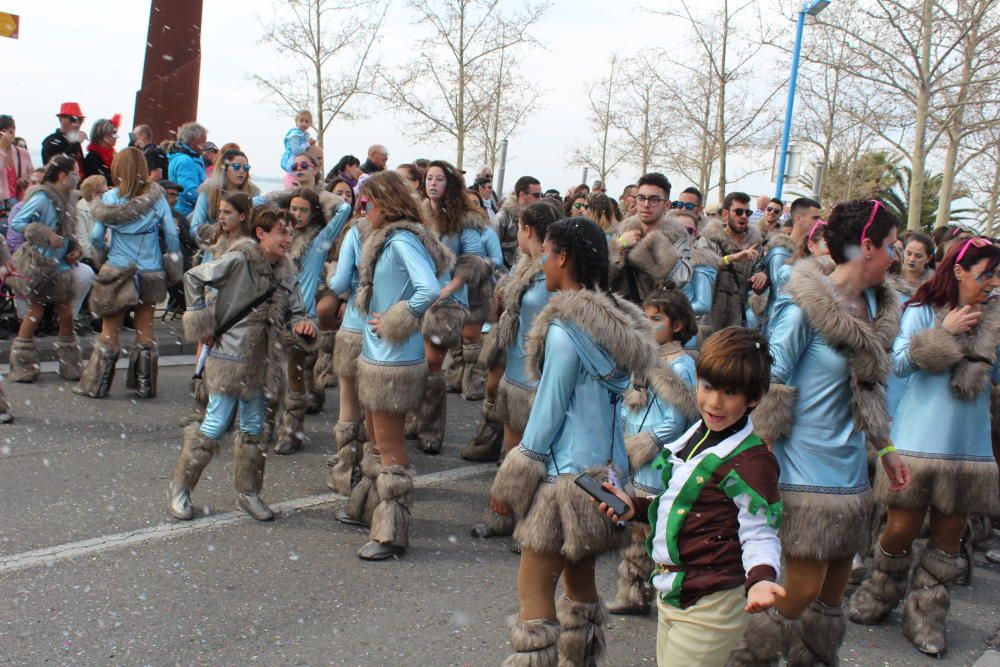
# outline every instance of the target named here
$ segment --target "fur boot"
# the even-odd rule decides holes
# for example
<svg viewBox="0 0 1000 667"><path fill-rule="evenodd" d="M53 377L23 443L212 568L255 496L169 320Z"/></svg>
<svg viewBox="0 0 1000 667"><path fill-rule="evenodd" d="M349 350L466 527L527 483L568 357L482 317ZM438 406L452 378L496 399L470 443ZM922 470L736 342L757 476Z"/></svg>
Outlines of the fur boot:
<svg viewBox="0 0 1000 667"><path fill-rule="evenodd" d="M40 373L40 366L37 348L34 339L17 337L12 344L9 357L10 369L8 379L13 382L30 383L35 381Z"/></svg>
<svg viewBox="0 0 1000 667"><path fill-rule="evenodd" d="M412 500L414 468L398 465L384 467L376 481L376 487L379 503L375 508L371 518L370 541L361 548L358 553L359 557L365 560L382 560L403 554L408 546L408 539Z"/></svg>
<svg viewBox="0 0 1000 667"><path fill-rule="evenodd" d="M562 629L558 642L559 664L580 667L595 667L606 649L604 629L607 621L607 610L602 600L592 603L582 603L574 601L563 595L557 602L557 616Z"/></svg>
<svg viewBox="0 0 1000 667"><path fill-rule="evenodd" d="M923 653L934 656L942 655L946 649L946 632L945 623L950 604L949 586L960 574L963 568L961 555L949 555L937 549L927 547L922 552L910 580L910 590L905 602L902 627L904 635Z"/></svg>
<svg viewBox="0 0 1000 667"><path fill-rule="evenodd" d="M328 478L327 485L330 489L344 496L348 496L361 477L360 464L363 444L364 426L363 422L337 422L334 428L334 438L337 449L336 461L331 467Z"/></svg>
<svg viewBox="0 0 1000 667"><path fill-rule="evenodd" d="M192 413L182 420L183 425L196 422L200 423L204 418L208 400L208 395L205 389L203 379L200 375L194 375L191 380L190 390L193 401Z"/></svg>
<svg viewBox="0 0 1000 667"><path fill-rule="evenodd" d="M829 606L816 599L805 611L800 618L797 631L793 635L786 656L788 667L834 667L839 664L838 653L846 632L846 625L843 606Z"/></svg>
<svg viewBox="0 0 1000 667"><path fill-rule="evenodd" d="M273 512L259 496L263 486L264 469L266 461L265 444L260 434L251 434L240 431L235 435L234 454L235 486L238 495L237 500L239 506L257 521L267 521L274 518Z"/></svg>
<svg viewBox="0 0 1000 667"><path fill-rule="evenodd" d="M5 394L2 383L0 383L0 424L8 424L13 422L14 418L10 412L10 406Z"/></svg>
<svg viewBox="0 0 1000 667"><path fill-rule="evenodd" d="M648 615L651 607L652 589L648 581L653 569L653 563L645 548L644 540L638 540L634 537L620 550L621 560L618 566L618 581L616 597L608 604L608 612L618 615Z"/></svg>
<svg viewBox="0 0 1000 667"><path fill-rule="evenodd" d="M460 450L460 456L468 461L486 462L498 460L503 442L503 425L499 420L497 415L496 404L487 400L482 403L482 417L478 425L476 434L470 443Z"/></svg>
<svg viewBox="0 0 1000 667"><path fill-rule="evenodd" d="M184 431L182 452L171 474L169 485L169 501L168 510L171 516L179 520L190 520L194 514L189 495L196 485L203 471L219 448L219 442L204 435L199 429L199 424L194 423L187 426Z"/></svg>
<svg viewBox="0 0 1000 667"><path fill-rule="evenodd" d="M318 358L316 354L310 354L306 356L303 371L303 382L304 390L307 400L306 414L318 414L322 409L325 403L325 389L317 387L316 380L316 365Z"/></svg>
<svg viewBox="0 0 1000 667"><path fill-rule="evenodd" d="M514 514L500 515L491 508L487 507L481 522L475 525L471 531L472 536L482 539L488 539L492 537L509 536L513 534L515 523Z"/></svg>
<svg viewBox="0 0 1000 667"><path fill-rule="evenodd" d="M849 604L849 617L853 622L865 625L877 625L884 621L904 596L906 589L906 581L912 560L912 554L891 555L884 551L881 544L877 544L874 553L871 576L865 580L851 598Z"/></svg>
<svg viewBox="0 0 1000 667"><path fill-rule="evenodd" d="M103 341L98 341L94 346L92 354L77 386L73 389L74 393L94 398L101 398L106 397L110 390L114 378L115 368L120 352L120 347L116 345L111 345Z"/></svg>
<svg viewBox="0 0 1000 667"><path fill-rule="evenodd" d="M59 376L66 380L79 381L83 371L83 365L81 357L81 352L76 335L69 336L60 336L55 345L58 357L58 372Z"/></svg>
<svg viewBox="0 0 1000 667"><path fill-rule="evenodd" d="M144 345L137 343L132 348L129 355L129 364L126 379L126 387L135 391L139 398L153 398L156 394L158 367L158 351L155 343Z"/></svg>
<svg viewBox="0 0 1000 667"><path fill-rule="evenodd" d="M411 411L406 414L404 425L404 439L410 441L416 441L418 438L418 432L419 426L417 414Z"/></svg>
<svg viewBox="0 0 1000 667"><path fill-rule="evenodd" d="M459 345L450 351L451 359L451 364L448 369L447 374L447 383L446 388L449 393L461 393L463 389L463 380L465 365L465 358L463 355L463 346Z"/></svg>
<svg viewBox="0 0 1000 667"><path fill-rule="evenodd" d="M264 427L261 436L265 444L269 445L274 442L276 427L276 420L280 405L279 397L275 397L265 394L265 412Z"/></svg>
<svg viewBox="0 0 1000 667"><path fill-rule="evenodd" d="M328 387L337 387L338 379L333 369L333 357L335 345L336 331L322 331L319 335L318 342L317 357L314 369L314 384L316 391L323 391Z"/></svg>
<svg viewBox="0 0 1000 667"><path fill-rule="evenodd" d="M304 438L304 420L308 404L308 397L304 392L288 391L284 398L284 408L278 429L277 438L277 443L274 448L275 453L281 455L291 454L301 449Z"/></svg>
<svg viewBox="0 0 1000 667"><path fill-rule="evenodd" d="M561 628L557 621L549 619L521 620L518 614L514 614L508 618L511 646L514 652L502 663L502 667L557 667L559 656L558 646Z"/></svg>
<svg viewBox="0 0 1000 667"><path fill-rule="evenodd" d="M463 345L463 357L466 361L463 371L462 380L462 397L470 401L479 401L485 399L485 392L487 369L482 365L478 361L483 344Z"/></svg>
<svg viewBox="0 0 1000 667"><path fill-rule="evenodd" d="M428 374L423 402L416 413L418 428L418 448L426 454L435 456L441 452L445 430L447 399L445 378L442 372Z"/></svg>
<svg viewBox="0 0 1000 667"><path fill-rule="evenodd" d="M344 523L366 527L370 527L371 519L375 507L379 501L376 486L376 481L382 471L381 456L374 453L374 443L368 442L363 445L360 466L361 476L351 490L347 502L336 514L337 520Z"/></svg>
<svg viewBox="0 0 1000 667"><path fill-rule="evenodd" d="M732 651L726 663L726 667L766 667L777 666L780 655L787 652L787 648L790 638L796 630L797 622L783 617L774 607L763 612L750 615L747 627L742 638Z"/></svg>

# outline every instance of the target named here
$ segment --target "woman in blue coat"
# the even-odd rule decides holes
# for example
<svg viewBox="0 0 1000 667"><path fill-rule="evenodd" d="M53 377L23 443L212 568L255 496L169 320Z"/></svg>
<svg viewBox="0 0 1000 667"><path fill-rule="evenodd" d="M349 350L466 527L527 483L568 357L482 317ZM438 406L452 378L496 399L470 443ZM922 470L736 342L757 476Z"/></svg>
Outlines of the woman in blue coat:
<svg viewBox="0 0 1000 667"><path fill-rule="evenodd" d="M90 309L103 320L101 335L75 393L95 398L105 397L110 390L120 349L118 336L127 312L134 312L136 339L129 356L127 386L140 398L155 397L158 360L153 328L155 305L165 299L167 286L182 279L183 267L177 227L162 189L150 179L144 154L132 146L117 154L112 165L112 176L117 186L104 194L101 200L92 204L92 212L95 222L91 241L95 252L106 258L94 282L90 298ZM167 251L162 253L159 239L162 230Z"/></svg>
<svg viewBox="0 0 1000 667"><path fill-rule="evenodd" d="M772 447L780 466L779 487L785 512L780 531L788 596L780 600L775 611L753 615L741 645L734 650L730 665L748 665L776 660L783 646L790 664L835 664L846 626L842 608L843 594L849 580L853 558L865 541L867 518L873 506L867 463L866 441L875 448L894 490L904 489L909 482L907 466L891 446L885 388L889 369L891 344L898 330L900 304L893 290L884 284L887 270L894 260L897 218L879 202L858 200L838 204L830 214L824 236L835 266L832 270L814 260L799 261L778 300L770 327L770 351L773 358L771 388L752 416L757 431Z"/></svg>
<svg viewBox="0 0 1000 667"><path fill-rule="evenodd" d="M539 381L529 419L519 446L509 452L494 481L492 495L498 505L508 507L516 517L515 537L522 549L518 580L520 613L510 620L513 655L508 660L511 665L548 664L590 665L603 652L606 609L597 592L594 570L597 556L620 547L625 532L606 517L594 512L591 498L574 484L574 478L585 471L603 481L617 478L620 484L628 484L628 457L624 446L619 405L632 373L646 373L655 364L656 352L650 325L638 307L608 294L608 244L602 230L588 218L570 218L550 225L543 248L542 263L548 289L557 292L536 318L528 337L526 366ZM555 590L561 575L566 593L556 603Z"/></svg>
<svg viewBox="0 0 1000 667"><path fill-rule="evenodd" d="M407 548L414 473L404 445L404 415L418 408L424 399L427 379L421 321L440 295L438 276L450 272L454 257L424 222L420 207L400 175L393 171L382 171L363 182L360 195L367 201L366 214L372 229L362 248L360 285L355 298L360 312L368 318L363 329L362 349L357 364L357 384L360 400L373 427L372 442L366 443L360 467L365 476L355 489L357 496L369 498L360 506L371 505L370 540L357 553L364 560L382 560L403 554Z"/></svg>
<svg viewBox="0 0 1000 667"><path fill-rule="evenodd" d="M929 512L930 539L912 572L903 613L902 632L921 652L936 656L946 651L945 618L949 604L948 587L964 569L961 544L968 514L1000 515L998 470L991 445L991 421L1000 417L991 413L991 391L995 396L1000 378L1000 301L989 297L1000 285L1000 250L985 238L972 238L953 245L930 280L921 285L907 304L893 348L893 369L906 382L894 418L891 439L912 473L910 488L894 492L881 472L876 479L876 499L888 508L887 524L875 549L872 575L851 598L851 620L868 625L882 623L903 597L913 558L912 543L921 534Z"/></svg>

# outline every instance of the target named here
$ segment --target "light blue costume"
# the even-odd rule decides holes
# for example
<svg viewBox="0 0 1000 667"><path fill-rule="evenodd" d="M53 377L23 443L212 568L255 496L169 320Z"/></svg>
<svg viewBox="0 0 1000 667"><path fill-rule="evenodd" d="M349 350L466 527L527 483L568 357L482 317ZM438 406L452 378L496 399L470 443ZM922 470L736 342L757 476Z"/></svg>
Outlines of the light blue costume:
<svg viewBox="0 0 1000 667"><path fill-rule="evenodd" d="M472 226L464 226L458 234L448 234L440 237L441 242L453 252L457 263L463 255L470 255L479 258L487 256L484 248L482 235L480 230ZM463 283L461 287L448 297L443 302L454 302L468 308L469 304L468 295L468 285ZM447 271L438 276L439 284L442 288L452 280L453 271Z"/></svg>
<svg viewBox="0 0 1000 667"><path fill-rule="evenodd" d="M483 232L481 236L481 240L484 250L484 256L492 260L494 264L495 269L500 270L504 268L502 250L498 235L491 224Z"/></svg>
<svg viewBox="0 0 1000 667"><path fill-rule="evenodd" d="M352 209L349 203L342 202L328 223L316 234L303 254L296 262L299 270L299 287L306 310L310 317L316 317L316 294L324 267L331 248L351 215Z"/></svg>
<svg viewBox="0 0 1000 667"><path fill-rule="evenodd" d="M107 225L104 220L96 219L91 236L92 247L98 251L107 251L107 263L121 270L135 264L138 273L164 271L159 235L162 228L166 247L166 253L179 258L181 253L178 230L166 198L161 196L155 204L139 217L125 224ZM102 202L109 206L122 206L128 203L128 199L121 197L116 187L102 195ZM110 243L104 243L106 234Z"/></svg>
<svg viewBox="0 0 1000 667"><path fill-rule="evenodd" d="M347 232L341 245L336 271L327 278L327 284L332 293L339 295L348 294L344 316L340 327L341 331L355 332L360 335L365 325L365 319L360 312L355 302L355 297L359 284L359 273L361 261L362 244L360 227L356 223Z"/></svg>
<svg viewBox="0 0 1000 667"><path fill-rule="evenodd" d="M56 234L61 234L59 215L53 202L45 191L40 189L28 199L24 203L17 215L9 223L10 228L24 235L27 226L33 223L40 223ZM33 244L35 249L41 254L57 262L57 269L60 273L70 270L71 266L67 263L65 256L70 246L69 239L63 236L63 242L59 248L53 248L48 245Z"/></svg>
<svg viewBox="0 0 1000 667"><path fill-rule="evenodd" d="M762 325L762 331L766 334L769 329L769 323L774 316L778 297L791 275L789 260L793 252L790 238L779 232L773 232L772 237L778 233L783 237L771 242L766 252L764 262L769 281L769 291L767 304Z"/></svg>
<svg viewBox="0 0 1000 667"><path fill-rule="evenodd" d="M209 208L208 193L202 191L198 195L191 217L191 221L189 227L189 236L191 240L197 244L201 243L198 235L199 229L205 225L214 225L217 221L209 216ZM267 199L264 196L256 195L251 197L253 206L260 206L267 203ZM212 261L212 255L207 246L202 252L202 262Z"/></svg>
<svg viewBox="0 0 1000 667"><path fill-rule="evenodd" d="M301 130L297 127L292 127L286 134L283 141L284 149L281 158L280 165L282 170L287 173L292 172L292 168L295 156L305 153L309 148L309 136L308 132Z"/></svg>
<svg viewBox="0 0 1000 667"><path fill-rule="evenodd" d="M533 379L525 363L525 350L526 339L535 319L545 306L554 293L549 291L546 286L545 276L543 272L539 272L522 296L519 309L519 326L515 341L506 347L506 357L507 361L503 381L527 391L534 392L539 382Z"/></svg>
<svg viewBox="0 0 1000 667"><path fill-rule="evenodd" d="M712 307L715 281L718 271L718 263L721 258L704 248L695 247L692 251L691 257L692 271L690 280L683 284L682 291L691 304L695 317L699 319L710 315ZM699 345L699 336L692 336L685 345L685 349L697 349Z"/></svg>

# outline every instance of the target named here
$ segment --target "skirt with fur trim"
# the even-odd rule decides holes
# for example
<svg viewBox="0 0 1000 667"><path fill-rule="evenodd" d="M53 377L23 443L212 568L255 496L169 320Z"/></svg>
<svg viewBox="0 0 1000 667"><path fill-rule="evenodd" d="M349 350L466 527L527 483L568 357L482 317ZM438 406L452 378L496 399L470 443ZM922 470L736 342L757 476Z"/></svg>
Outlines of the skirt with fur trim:
<svg viewBox="0 0 1000 667"><path fill-rule="evenodd" d="M336 376L352 379L357 377L357 360L360 355L362 346L362 333L358 331L340 329L336 332L332 363L333 372Z"/></svg>
<svg viewBox="0 0 1000 667"><path fill-rule="evenodd" d="M513 432L523 434L529 418L535 392L512 383L504 376L499 384L497 391L496 410L499 421L506 424Z"/></svg>
<svg viewBox="0 0 1000 667"><path fill-rule="evenodd" d="M468 315L468 310L460 304L455 302L445 302L432 307L423 315L422 334L425 340L442 349L452 349L461 343L461 331Z"/></svg>
<svg viewBox="0 0 1000 667"><path fill-rule="evenodd" d="M26 241L14 254L13 258L18 276L10 276L7 281L15 294L31 302L59 305L71 302L75 294L71 270L59 272L55 260L44 256Z"/></svg>
<svg viewBox="0 0 1000 667"><path fill-rule="evenodd" d="M556 482L543 482L539 484L528 512L518 523L513 536L521 546L537 553L550 556L562 556L572 563L618 550L625 542L627 531L611 522L608 518L597 511L591 498L574 483L574 475L560 475ZM599 467L587 472L599 479L605 479L607 472L605 467Z"/></svg>
<svg viewBox="0 0 1000 667"><path fill-rule="evenodd" d="M906 490L899 492L890 492L888 479L882 467L878 466L875 479L875 497L878 502L887 506L908 509L932 508L946 515L963 514L975 514L987 516L1000 516L1000 473L995 461L972 461L921 457L898 451L910 471L911 483Z"/></svg>
<svg viewBox="0 0 1000 667"><path fill-rule="evenodd" d="M422 404L427 374L426 366L423 360L407 365L387 365L374 362L360 356L357 361L357 387L359 399L363 406L371 410L402 415L417 409Z"/></svg>
<svg viewBox="0 0 1000 667"><path fill-rule="evenodd" d="M779 530L783 556L823 561L852 557L862 549L867 542L866 527L873 504L873 491L869 488L860 493L834 494L780 490L785 512Z"/></svg>
<svg viewBox="0 0 1000 667"><path fill-rule="evenodd" d="M134 264L124 268L116 267L106 262L95 277L93 282L89 301L91 310L95 316L102 318L111 317L133 309L139 304L140 298L135 279L136 268ZM165 280L163 292L165 296Z"/></svg>

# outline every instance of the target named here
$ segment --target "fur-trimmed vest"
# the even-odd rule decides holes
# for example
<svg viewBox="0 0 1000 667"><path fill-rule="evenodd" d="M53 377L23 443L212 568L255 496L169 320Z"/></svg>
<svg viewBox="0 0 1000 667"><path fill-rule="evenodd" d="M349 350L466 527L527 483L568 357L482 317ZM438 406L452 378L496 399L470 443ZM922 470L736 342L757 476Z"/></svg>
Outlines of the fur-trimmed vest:
<svg viewBox="0 0 1000 667"><path fill-rule="evenodd" d="M505 350L516 343L519 331L521 301L525 293L542 271L542 267L538 261L529 256L522 256L517 262L503 283L502 304L502 313L496 326L496 344L500 350Z"/></svg>
<svg viewBox="0 0 1000 667"><path fill-rule="evenodd" d="M684 225L672 217L664 217L654 229L650 230L642 223L639 215L633 215L619 223L615 228L609 243L609 273L610 287L613 292L640 303L662 281L668 278L682 257L676 246L678 242L687 239L688 233ZM635 229L644 235L637 244L628 249L623 248L619 240L621 234ZM675 281L681 284L686 281Z"/></svg>
<svg viewBox="0 0 1000 667"><path fill-rule="evenodd" d="M890 275L887 279L887 283L900 294L904 301L909 299L921 285L929 280L933 277L934 271L930 269L926 269L916 286L911 285L902 275Z"/></svg>
<svg viewBox="0 0 1000 667"><path fill-rule="evenodd" d="M763 268L762 257L753 262L748 261L720 265L715 284L711 314L711 322L714 330L734 325L740 325L744 322L748 296L748 279L755 271ZM713 220L703 231L697 245L711 250L722 258L739 252L751 246L760 246L762 242L760 233L756 226L748 225L742 243L734 243L727 232L726 223L720 220Z"/></svg>

